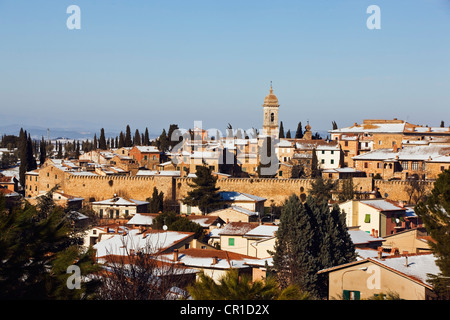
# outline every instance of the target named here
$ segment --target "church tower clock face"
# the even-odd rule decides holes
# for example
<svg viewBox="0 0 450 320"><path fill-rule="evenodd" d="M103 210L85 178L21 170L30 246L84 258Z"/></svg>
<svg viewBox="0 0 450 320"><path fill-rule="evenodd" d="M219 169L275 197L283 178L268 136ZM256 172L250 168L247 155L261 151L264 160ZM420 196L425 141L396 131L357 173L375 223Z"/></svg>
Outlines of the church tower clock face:
<svg viewBox="0 0 450 320"><path fill-rule="evenodd" d="M263 126L263 134L271 136L278 137L278 129L279 131L278 122L278 108L279 106L277 96L273 93L273 89L271 85L270 92L265 98L263 106L264 113Z"/></svg>

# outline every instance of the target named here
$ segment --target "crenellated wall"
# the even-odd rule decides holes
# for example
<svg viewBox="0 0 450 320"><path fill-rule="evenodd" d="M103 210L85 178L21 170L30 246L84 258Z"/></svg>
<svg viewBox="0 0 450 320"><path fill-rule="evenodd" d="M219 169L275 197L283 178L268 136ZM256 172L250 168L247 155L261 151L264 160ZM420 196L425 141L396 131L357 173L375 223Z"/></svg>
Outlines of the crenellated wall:
<svg viewBox="0 0 450 320"><path fill-rule="evenodd" d="M185 197L191 188L189 184L193 183L192 179L184 177L150 176L85 176L59 172L56 180L54 171L49 176L44 170L35 183L34 178L27 179L27 186L33 184L32 190L37 183L40 189L35 193L48 191L55 183L59 184L62 192L73 196L82 197L87 201L97 201L111 198L115 194L137 200L144 200L152 195L154 187L163 192L167 200L179 200ZM217 179L217 186L222 191L234 191L246 193L266 198L265 206L280 205L291 195L306 196L311 186L312 179L243 178ZM409 187L410 183L406 181L392 181L374 180L370 178L354 178L354 184L359 191L372 191L373 187L377 187L382 196L395 201L401 200L408 201L410 197ZM433 187L433 182L425 182L425 189L429 192Z"/></svg>

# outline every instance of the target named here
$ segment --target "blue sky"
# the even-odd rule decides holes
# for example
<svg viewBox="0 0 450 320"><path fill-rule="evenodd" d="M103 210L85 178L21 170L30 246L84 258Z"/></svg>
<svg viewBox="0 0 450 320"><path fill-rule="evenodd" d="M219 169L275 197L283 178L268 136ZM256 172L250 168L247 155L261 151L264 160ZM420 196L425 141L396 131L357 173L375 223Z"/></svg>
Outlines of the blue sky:
<svg viewBox="0 0 450 320"><path fill-rule="evenodd" d="M299 1L233 0L150 1L100 0L93 1L63 0L43 1L0 0L0 126L15 123L25 126L65 127L95 130L104 127L106 131L123 130L128 123L133 130L148 127L152 134L158 134L171 123L177 123L182 129L192 127L195 120L203 120L203 128L225 129L228 123L243 129L262 127L262 105L271 80L280 104L279 117L286 129L295 130L298 122L309 120L314 131L330 129L333 120L342 128L367 118L399 118L418 124L437 126L442 119L450 126L450 1L446 0ZM381 30L370 30L366 27L367 7L374 4L381 8ZM69 30L66 25L68 5L77 4L81 10L81 30Z"/></svg>

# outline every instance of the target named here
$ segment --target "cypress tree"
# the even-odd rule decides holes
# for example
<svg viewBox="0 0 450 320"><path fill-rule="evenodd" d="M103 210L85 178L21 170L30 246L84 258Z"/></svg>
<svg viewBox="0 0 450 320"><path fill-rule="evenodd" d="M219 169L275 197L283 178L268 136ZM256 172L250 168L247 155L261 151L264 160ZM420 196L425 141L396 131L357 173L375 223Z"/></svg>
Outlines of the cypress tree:
<svg viewBox="0 0 450 320"><path fill-rule="evenodd" d="M27 167L27 171L31 171L37 169L37 165L36 160L34 156L33 147L33 143L30 134L28 134L28 137L26 145L26 151Z"/></svg>
<svg viewBox="0 0 450 320"><path fill-rule="evenodd" d="M27 159L28 161L27 154L27 132L21 128L19 135L19 152L18 152L20 160L19 173L19 181L22 187L25 188L25 174L27 171Z"/></svg>
<svg viewBox="0 0 450 320"><path fill-rule="evenodd" d="M122 148L125 147L125 137L122 131L121 130L119 137L118 148Z"/></svg>
<svg viewBox="0 0 450 320"><path fill-rule="evenodd" d="M97 150L98 146L98 142L96 134L94 134L93 149L93 150Z"/></svg>
<svg viewBox="0 0 450 320"><path fill-rule="evenodd" d="M280 124L279 133L279 138L285 138L285 135L284 130L283 123L281 120Z"/></svg>
<svg viewBox="0 0 450 320"><path fill-rule="evenodd" d="M295 136L296 140L297 139L303 138L303 134L302 125L300 121L298 124L298 125Z"/></svg>
<svg viewBox="0 0 450 320"><path fill-rule="evenodd" d="M127 125L126 130L124 143L124 147L132 147L133 144L131 134L131 130L129 125Z"/></svg>
<svg viewBox="0 0 450 320"><path fill-rule="evenodd" d="M99 137L98 148L101 150L107 150L107 146L106 141L104 128L101 128L100 139Z"/></svg>
<svg viewBox="0 0 450 320"><path fill-rule="evenodd" d="M47 147L46 143L44 139L44 137L43 136L40 142L40 155L39 159L40 165L41 166L43 165L47 157L47 153L46 148Z"/></svg>
<svg viewBox="0 0 450 320"><path fill-rule="evenodd" d="M150 144L149 132L147 127L146 126L144 137L144 141L143 141L145 146L149 146Z"/></svg>
<svg viewBox="0 0 450 320"><path fill-rule="evenodd" d="M286 134L286 138L289 139L291 138L291 133L290 129L289 129Z"/></svg>
<svg viewBox="0 0 450 320"><path fill-rule="evenodd" d="M137 146L141 145L141 137L138 129L136 129L133 141L133 145Z"/></svg>

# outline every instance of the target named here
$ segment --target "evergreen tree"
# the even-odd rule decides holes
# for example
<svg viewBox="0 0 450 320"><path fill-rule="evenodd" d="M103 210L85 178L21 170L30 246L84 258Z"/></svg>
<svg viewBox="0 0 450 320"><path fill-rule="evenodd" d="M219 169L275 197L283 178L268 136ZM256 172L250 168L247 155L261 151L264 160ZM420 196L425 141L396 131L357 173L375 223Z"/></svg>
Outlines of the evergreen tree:
<svg viewBox="0 0 450 320"><path fill-rule="evenodd" d="M338 128L337 123L334 121L332 121L332 128L333 130L337 130Z"/></svg>
<svg viewBox="0 0 450 320"><path fill-rule="evenodd" d="M181 133L177 131L179 128L177 124L171 124L169 127L169 129L167 135L169 142L170 150L172 150L181 140L182 142Z"/></svg>
<svg viewBox="0 0 450 320"><path fill-rule="evenodd" d="M219 188L216 187L217 176L215 178L211 173L211 169L204 165L198 167L196 172L196 176L193 180L193 184L189 183L188 184L192 189L189 191L183 201L184 204L198 207L204 215L211 209L218 207L221 203L220 199L220 195L218 192Z"/></svg>
<svg viewBox="0 0 450 320"><path fill-rule="evenodd" d="M62 144L61 142L57 142L58 149L57 156L56 155L57 159L62 159L63 157Z"/></svg>
<svg viewBox="0 0 450 320"><path fill-rule="evenodd" d="M437 258L436 263L440 270L440 274L430 277L430 281L433 285L435 290L438 295L439 299L446 300L450 300L450 215L450 170L446 169L440 174L435 182L431 193L426 200L418 203L415 207L415 212L422 220L427 231L433 240L428 242Z"/></svg>
<svg viewBox="0 0 450 320"><path fill-rule="evenodd" d="M148 203L149 201L148 208L149 212L154 213L162 212L163 210L164 197L164 193L161 191L159 194L156 187L154 187L152 197L147 199Z"/></svg>
<svg viewBox="0 0 450 320"><path fill-rule="evenodd" d="M122 148L125 147L125 136L121 130L119 137L118 146L118 148Z"/></svg>
<svg viewBox="0 0 450 320"><path fill-rule="evenodd" d="M26 145L26 151L27 171L31 171L37 169L37 165L36 160L34 156L33 147L33 143L30 134L28 134L28 137Z"/></svg>
<svg viewBox="0 0 450 320"><path fill-rule="evenodd" d="M336 186L336 185L333 181L328 179L326 180L321 176L319 176L311 182L311 187L309 190L309 195L310 195L318 200L319 202L326 201L328 202L331 198L332 196L331 192Z"/></svg>
<svg viewBox="0 0 450 320"><path fill-rule="evenodd" d="M291 133L290 129L289 129L286 134L286 138L289 139L291 139Z"/></svg>
<svg viewBox="0 0 450 320"><path fill-rule="evenodd" d="M283 123L281 120L279 130L279 138L285 138L284 127L283 128Z"/></svg>
<svg viewBox="0 0 450 320"><path fill-rule="evenodd" d="M275 252L273 256L275 270L283 287L292 284L299 286L303 291L307 291L314 297L321 298L327 295L327 288L324 277L316 273L320 270L356 260L355 248L348 233L345 223L345 215L341 213L336 204L330 212L327 201L309 196L304 204L297 195L293 195L286 200L282 210L279 227L276 237Z"/></svg>
<svg viewBox="0 0 450 320"><path fill-rule="evenodd" d="M133 145L138 146L142 145L141 144L141 138L138 128L137 130L136 128L135 133L133 140Z"/></svg>
<svg viewBox="0 0 450 320"><path fill-rule="evenodd" d="M27 171L27 159L28 161L27 152L27 132L21 128L19 135L19 150L18 154L20 159L19 174L19 181L22 187L25 188L25 174Z"/></svg>
<svg viewBox="0 0 450 320"><path fill-rule="evenodd" d="M312 151L311 168L311 177L314 178L321 176L318 161L316 150L314 147Z"/></svg>
<svg viewBox="0 0 450 320"><path fill-rule="evenodd" d="M169 141L165 130L164 128L158 140L158 149L163 152L164 152L168 151L169 147Z"/></svg>
<svg viewBox="0 0 450 320"><path fill-rule="evenodd" d="M40 142L40 154L39 161L41 167L44 163L47 157L47 147L46 143L44 139L44 137L43 136Z"/></svg>
<svg viewBox="0 0 450 320"><path fill-rule="evenodd" d="M93 150L97 150L98 148L98 142L96 134L94 134L93 149Z"/></svg>
<svg viewBox="0 0 450 320"><path fill-rule="evenodd" d="M100 139L99 137L98 148L101 150L107 150L107 146L106 141L104 128L101 128Z"/></svg>
<svg viewBox="0 0 450 320"><path fill-rule="evenodd" d="M149 132L147 127L146 127L144 136L144 140L143 142L145 146L149 146L150 144Z"/></svg>
<svg viewBox="0 0 450 320"><path fill-rule="evenodd" d="M442 127L442 129L445 125L444 121L442 120L441 119L440 127Z"/></svg>
<svg viewBox="0 0 450 320"><path fill-rule="evenodd" d="M286 288L290 285L296 285L303 291L307 291L316 296L314 285L317 280L316 270L317 258L317 254L319 250L319 244L318 240L319 236L317 226L314 221L312 212L300 199L297 195L293 194L285 202L281 211L280 223L276 235L275 252L273 256L273 262L274 268L282 288Z"/></svg>
<svg viewBox="0 0 450 320"><path fill-rule="evenodd" d="M303 131L301 122L299 122L298 125L295 136L296 140L297 139L303 138Z"/></svg>
<svg viewBox="0 0 450 320"><path fill-rule="evenodd" d="M126 130L124 144L125 147L132 147L133 142L132 144L131 130L129 125L127 125Z"/></svg>
<svg viewBox="0 0 450 320"><path fill-rule="evenodd" d="M80 299L92 298L99 282L95 280L80 283L82 289L70 290L67 285L68 278L71 274L67 272L67 268L71 265L79 266L82 276L87 277L94 272L98 271L91 258L93 252L89 250L83 254L79 245L81 238L72 232L71 221L62 208L54 204L50 194L41 197L38 206L32 206L26 203L23 207L19 205L13 209L14 215L6 211L0 198L0 299Z"/></svg>

